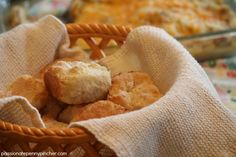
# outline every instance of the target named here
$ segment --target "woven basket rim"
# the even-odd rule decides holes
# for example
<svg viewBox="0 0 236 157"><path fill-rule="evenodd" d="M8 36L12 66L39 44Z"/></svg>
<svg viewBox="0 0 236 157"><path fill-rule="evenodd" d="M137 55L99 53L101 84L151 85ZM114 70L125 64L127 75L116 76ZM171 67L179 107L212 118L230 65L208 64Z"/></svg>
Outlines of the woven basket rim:
<svg viewBox="0 0 236 157"><path fill-rule="evenodd" d="M39 140L40 138L44 139L45 137L66 138L70 139L71 138L77 138L79 139L84 138L86 140L90 139L95 137L88 131L84 128L83 127L69 128L52 129L50 128L41 128L31 127L15 124L10 123L2 120L0 120L0 134L5 135L20 136L24 137L31 138L34 140ZM124 41L129 33L132 29L131 27L105 24L76 24L70 23L72 24L66 24L66 28L70 39L84 38L91 37L100 37L114 39L118 41Z"/></svg>

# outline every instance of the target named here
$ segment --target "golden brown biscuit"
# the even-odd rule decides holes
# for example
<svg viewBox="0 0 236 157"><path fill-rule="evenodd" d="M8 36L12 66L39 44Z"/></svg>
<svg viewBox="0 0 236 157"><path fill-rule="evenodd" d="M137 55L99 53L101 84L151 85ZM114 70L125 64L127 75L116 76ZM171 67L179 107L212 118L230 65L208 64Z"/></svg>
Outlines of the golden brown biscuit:
<svg viewBox="0 0 236 157"><path fill-rule="evenodd" d="M47 65L43 68L42 68L38 74L35 76L41 79L44 79L44 76L45 74L51 66L55 65L57 62L62 61L67 61L65 62L69 61L67 62L74 61L78 61L81 59L73 58L60 58L62 59L58 59Z"/></svg>
<svg viewBox="0 0 236 157"><path fill-rule="evenodd" d="M57 118L59 114L67 105L62 103L62 102L57 101L55 98L50 97L46 105L43 109L41 113L43 114L41 115L47 116L49 118L57 119Z"/></svg>
<svg viewBox="0 0 236 157"><path fill-rule="evenodd" d="M159 99L162 95L158 89L154 84L148 74L141 72L130 72L126 73L122 73L113 77L112 80L112 85L109 90L108 99L109 100L124 107L129 110L134 110L139 109L148 105L149 105Z"/></svg>
<svg viewBox="0 0 236 157"><path fill-rule="evenodd" d="M12 95L8 92L4 91L2 91L0 90L0 98L2 98L7 97Z"/></svg>
<svg viewBox="0 0 236 157"><path fill-rule="evenodd" d="M0 91L0 98L1 98L5 97L5 93L2 91Z"/></svg>
<svg viewBox="0 0 236 157"><path fill-rule="evenodd" d="M45 122L46 128L66 128L67 126L67 124L65 123L59 122L52 118L45 116L43 116L43 119L42 117L44 124Z"/></svg>
<svg viewBox="0 0 236 157"><path fill-rule="evenodd" d="M80 108L83 106L77 105L71 105L69 106L62 111L59 115L58 120L62 122L69 123L70 123L73 118L76 115L80 112Z"/></svg>
<svg viewBox="0 0 236 157"><path fill-rule="evenodd" d="M126 110L125 108L110 101L106 100L102 100L94 103L90 104L78 109L76 114L73 117L71 121L79 121L86 120L94 118L100 118L114 115L121 114L126 112Z"/></svg>
<svg viewBox="0 0 236 157"><path fill-rule="evenodd" d="M46 89L43 81L39 79L33 77L29 75L23 75L17 79L7 88L7 92L11 93L9 94L11 95L15 95L22 96L28 99L29 102L35 107L39 110L45 106L47 102L49 97L48 93Z"/></svg>
<svg viewBox="0 0 236 157"><path fill-rule="evenodd" d="M45 74L44 80L47 87L51 94L57 99L65 103L70 104L75 104L75 105L93 102L98 100L105 99L106 95L111 84L111 75L109 71L104 67L98 64L94 63L87 63L76 61L70 62L60 61L55 64L51 66Z"/></svg>

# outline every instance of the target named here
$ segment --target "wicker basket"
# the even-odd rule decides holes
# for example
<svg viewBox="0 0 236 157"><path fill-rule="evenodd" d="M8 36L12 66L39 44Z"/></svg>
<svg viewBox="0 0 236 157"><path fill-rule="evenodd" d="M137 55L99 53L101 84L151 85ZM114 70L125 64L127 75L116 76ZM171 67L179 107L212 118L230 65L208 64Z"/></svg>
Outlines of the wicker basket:
<svg viewBox="0 0 236 157"><path fill-rule="evenodd" d="M105 146L98 142L92 134L82 128L74 128L54 129L38 128L22 126L17 125L6 122L0 120L0 148L1 152L5 151L7 152L11 152L13 147L17 145L25 152L41 152L47 150L50 148L55 152L67 152L67 155L74 150L80 146L85 152L84 156L89 157L100 157L99 150ZM71 41L71 45L75 43L77 39L81 39L85 41L90 47L92 52L90 57L93 59L97 59L105 57L104 49L106 48L110 40L114 40L118 46L121 46L131 29L127 27L121 26L93 24L68 24L67 27L68 33ZM96 43L97 40L94 40L94 38L101 38L100 42ZM111 156L115 156L114 152Z"/></svg>

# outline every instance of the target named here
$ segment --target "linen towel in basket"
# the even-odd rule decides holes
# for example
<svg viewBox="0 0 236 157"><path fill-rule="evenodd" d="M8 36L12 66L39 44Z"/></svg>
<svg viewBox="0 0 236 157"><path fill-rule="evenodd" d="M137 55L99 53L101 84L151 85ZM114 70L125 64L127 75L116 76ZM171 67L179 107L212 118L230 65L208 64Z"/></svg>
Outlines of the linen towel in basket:
<svg viewBox="0 0 236 157"><path fill-rule="evenodd" d="M188 157L222 156L233 157L236 155L236 117L224 107L211 83L203 70L182 45L164 31L157 28L144 26L133 30L129 35L125 43L120 50L113 55L101 60L100 64L107 66L114 74L121 72L133 70L141 70L150 74L156 84L164 95L161 99L151 105L140 110L120 115L104 118L72 123L70 127L82 126L86 128L95 135L97 139L114 150L119 157ZM0 88L2 88L18 76L25 73L34 74L43 66L52 61L55 56L63 54L74 55L68 48L69 42L64 25L54 18L50 16L34 24L21 26L7 33L0 36L0 75L5 77L0 78ZM28 101L19 97L1 99L0 118L13 123L17 123L32 126L44 127L38 113L29 105L22 105ZM9 108L5 105L17 102L32 112L28 113L39 119L32 119L32 116L19 116L25 120L11 119L5 114L8 109L13 113L18 114L13 106ZM29 124L22 123L28 121ZM23 108L19 104L19 108ZM23 112L26 111L24 107Z"/></svg>

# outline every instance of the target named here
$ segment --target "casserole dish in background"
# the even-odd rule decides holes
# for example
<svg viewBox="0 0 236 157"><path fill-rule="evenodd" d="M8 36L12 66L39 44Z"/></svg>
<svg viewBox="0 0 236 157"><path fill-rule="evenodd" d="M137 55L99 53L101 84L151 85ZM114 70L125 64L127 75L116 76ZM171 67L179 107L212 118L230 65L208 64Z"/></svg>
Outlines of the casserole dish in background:
<svg viewBox="0 0 236 157"><path fill-rule="evenodd" d="M211 0L207 1L197 0L192 1L188 0L181 1L177 0L163 1L165 0L139 0L141 1L127 0L122 1L115 0L111 1L105 0L73 0L70 10L70 15L74 23L100 23L122 25L127 25L134 28L141 25L152 25L164 28L168 32L179 40L191 53L198 61L233 55L236 50L236 0ZM128 2L129 5L123 5Z"/></svg>
<svg viewBox="0 0 236 157"><path fill-rule="evenodd" d="M176 39L180 41L190 52L197 60L201 61L205 60L234 55L236 52L236 26L235 28L231 28L223 30L206 33L200 33L193 35L188 35L192 32L187 32L184 36L176 35ZM98 4L101 3L98 1L109 1L107 0L96 0L96 2L93 0L73 0L70 10L70 15L74 17L72 20L76 23L80 21L75 19L77 14L78 18L81 14L81 10L83 7L82 3L86 3L90 1L94 2ZM236 20L236 0L224 0L224 3L231 8L231 11L234 11ZM123 25L122 23L127 22L121 19L126 13L123 13L123 15L118 15L119 17L115 20L117 21L107 20L113 24ZM0 23L2 31L5 31L7 27L7 23L3 24L3 19L7 19L7 12L1 14L6 16L0 18ZM95 20L101 16L97 15L90 19L89 23L93 23L91 21ZM88 45L84 44L80 44L84 49L88 49ZM63 21L68 21L69 17L62 16ZM210 0L210 1L222 3L223 0ZM159 0L145 0L149 3L155 2ZM109 49L114 50L114 44L110 44L112 48ZM96 13L96 8L91 8L94 13ZM112 12L105 16L111 16ZM199 0L194 1L204 2L205 1ZM163 15L163 19L164 18L169 15ZM137 6L131 6L133 9ZM22 2L30 2L28 1L19 1ZM127 1L133 1L131 0L124 0ZM122 3L126 3L123 0ZM18 5L21 3L15 3ZM183 5L179 7L184 7ZM154 20L155 23L155 19L150 19ZM173 1L169 1L169 3ZM112 0L117 1L119 0ZM94 22L98 23L97 21ZM178 5L180 4L175 4Z"/></svg>
<svg viewBox="0 0 236 157"><path fill-rule="evenodd" d="M233 29L222 30L224 31L219 31L211 33L207 33L199 35L195 35L191 36L177 38L191 53L197 60L201 61L209 59L213 59L223 57L227 57L236 54L236 28L231 28ZM234 12L236 15L236 0L224 0L225 4L227 4Z"/></svg>
<svg viewBox="0 0 236 157"><path fill-rule="evenodd" d="M236 54L236 29L229 29L231 30L222 31L211 33L207 33L205 34L192 36L184 37L177 38L189 51L197 60L201 61L223 57L227 57Z"/></svg>

